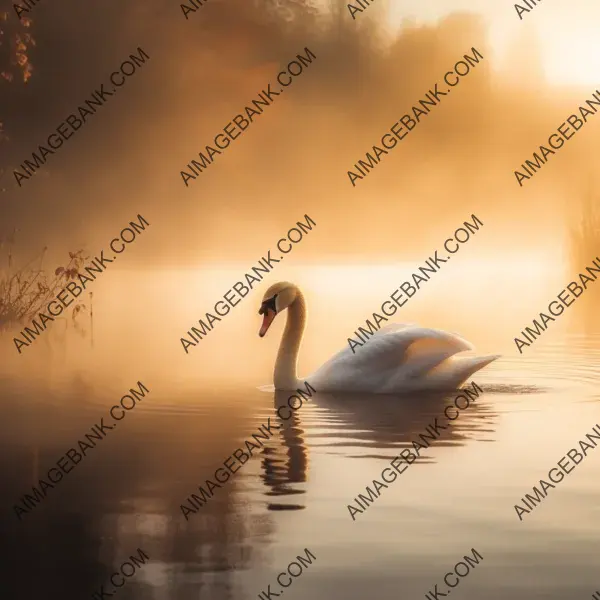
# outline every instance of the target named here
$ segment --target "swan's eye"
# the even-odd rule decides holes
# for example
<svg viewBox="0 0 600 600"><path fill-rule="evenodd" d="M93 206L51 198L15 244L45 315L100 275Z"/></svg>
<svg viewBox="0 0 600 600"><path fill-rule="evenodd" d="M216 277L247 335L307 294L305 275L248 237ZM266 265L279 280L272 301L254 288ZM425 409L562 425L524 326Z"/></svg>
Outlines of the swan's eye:
<svg viewBox="0 0 600 600"><path fill-rule="evenodd" d="M276 294L271 298L269 299L264 301L261 305L259 312L259 314L266 314L268 310L270 310L275 313L277 312L276 309L276 302L277 294Z"/></svg>

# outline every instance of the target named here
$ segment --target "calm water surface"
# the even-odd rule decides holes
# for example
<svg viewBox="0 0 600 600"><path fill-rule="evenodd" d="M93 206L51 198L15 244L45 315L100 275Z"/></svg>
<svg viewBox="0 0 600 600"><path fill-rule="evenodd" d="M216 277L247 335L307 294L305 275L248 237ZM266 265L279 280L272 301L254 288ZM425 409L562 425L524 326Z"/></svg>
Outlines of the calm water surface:
<svg viewBox="0 0 600 600"><path fill-rule="evenodd" d="M600 450L593 450L521 523L512 507L599 421L600 336L560 336L547 334L522 356L508 355L473 377L485 392L462 414L442 440L434 444L353 522L346 507L414 437L443 412L446 398L333 397L325 394L314 397L202 508L186 522L178 506L269 417L274 421L274 395L247 388L199 389L179 397L157 387L19 524L11 507L46 470L109 409L106 397L97 397L81 382L68 393L27 392L27 401L6 382L2 452L4 467L2 538L5 598L91 598L119 564L141 547L152 559L116 595L123 599L240 599L254 597L269 584L279 592L275 579L307 547L317 559L285 592L286 598L420 598L444 577L473 547L485 558L457 587L453 596L467 600L519 598L584 599L600 586Z"/></svg>

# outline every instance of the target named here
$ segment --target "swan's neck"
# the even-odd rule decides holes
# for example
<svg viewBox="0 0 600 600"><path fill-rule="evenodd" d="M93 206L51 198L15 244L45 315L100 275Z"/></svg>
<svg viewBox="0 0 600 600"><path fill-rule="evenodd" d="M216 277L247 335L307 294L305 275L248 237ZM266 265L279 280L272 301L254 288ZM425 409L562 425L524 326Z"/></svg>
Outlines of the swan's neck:
<svg viewBox="0 0 600 600"><path fill-rule="evenodd" d="M294 390L298 388L297 369L297 359L305 325L306 313L305 301L302 294L298 289L295 300L287 309L288 314L276 361L274 373L274 385L275 389L284 390Z"/></svg>

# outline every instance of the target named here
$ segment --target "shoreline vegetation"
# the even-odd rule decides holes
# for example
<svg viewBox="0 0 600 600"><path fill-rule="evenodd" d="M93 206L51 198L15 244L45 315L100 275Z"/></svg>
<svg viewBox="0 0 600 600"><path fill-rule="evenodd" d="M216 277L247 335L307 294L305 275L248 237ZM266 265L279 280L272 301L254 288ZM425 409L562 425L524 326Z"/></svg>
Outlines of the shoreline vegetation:
<svg viewBox="0 0 600 600"><path fill-rule="evenodd" d="M14 258L15 229L11 234L0 241L0 335L7 335L15 329L23 327L38 315L52 298L71 280L76 279L83 265L88 258L83 251L69 252L69 261L63 266L58 266L50 275L44 266L44 262L48 248L44 247L39 253L22 266L16 266ZM63 347L70 329L83 337L87 336L87 329L81 318L83 313L89 312L91 307L79 300L65 313L66 317L56 317L64 322L64 328L57 327L59 334L47 341L52 351L52 344L57 342Z"/></svg>
<svg viewBox="0 0 600 600"><path fill-rule="evenodd" d="M590 258L600 255L600 193L595 185L589 184L576 205L569 224L568 237L569 249L567 263L570 272L577 272L589 262ZM600 291L596 289L591 289L589 294L582 298L581 309L578 313L585 330L600 328L600 315L597 307Z"/></svg>

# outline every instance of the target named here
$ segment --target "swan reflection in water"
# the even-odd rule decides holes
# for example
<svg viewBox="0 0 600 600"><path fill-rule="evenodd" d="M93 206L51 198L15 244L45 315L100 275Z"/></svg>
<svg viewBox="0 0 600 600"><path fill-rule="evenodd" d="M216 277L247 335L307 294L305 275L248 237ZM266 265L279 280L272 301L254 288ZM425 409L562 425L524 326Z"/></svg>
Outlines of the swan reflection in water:
<svg viewBox="0 0 600 600"><path fill-rule="evenodd" d="M490 440L498 414L485 399L486 389L476 398L472 399L468 407L460 411L454 408L454 400L460 392L401 396L374 394L314 393L299 406L295 395L292 402L297 410L289 410L290 392L281 390L274 393L274 413L283 407L279 414L290 417L285 420L278 416L274 418L281 426L262 452L262 478L267 488L268 510L302 510L306 505L298 500L306 491L309 462L308 436L314 452L340 452L345 457L390 460L407 447L412 448L413 439L418 441L420 434L429 435L427 429L437 419L439 426L439 438L429 443L432 448L463 445L472 440ZM415 461L421 463L434 462L431 450L427 447ZM448 414L453 417L458 415L450 426L444 412L450 406ZM464 408L465 400L461 398L458 404ZM317 427L320 433L309 433ZM303 427L303 421L309 423L308 427Z"/></svg>
<svg viewBox="0 0 600 600"><path fill-rule="evenodd" d="M305 441L305 433L301 426L301 420L297 413L289 410L290 416L286 421L276 416L276 422L282 426L262 452L262 458L263 480L270 490L266 495L272 498L268 505L268 510L300 510L304 508L302 504L290 502L283 503L275 501L276 497L301 495L305 493L304 489L296 484L304 484L307 480L308 451ZM280 407L286 407L290 396L290 392L278 391L274 395L274 407L276 412Z"/></svg>

